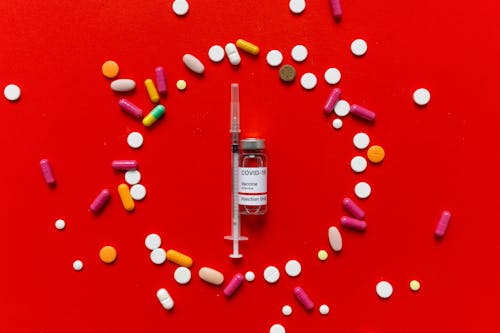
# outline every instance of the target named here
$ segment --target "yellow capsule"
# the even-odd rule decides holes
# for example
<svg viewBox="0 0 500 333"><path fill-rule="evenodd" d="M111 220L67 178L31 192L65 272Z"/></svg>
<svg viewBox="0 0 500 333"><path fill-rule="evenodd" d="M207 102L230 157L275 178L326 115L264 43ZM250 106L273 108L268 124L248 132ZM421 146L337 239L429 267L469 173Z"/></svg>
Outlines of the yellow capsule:
<svg viewBox="0 0 500 333"><path fill-rule="evenodd" d="M259 47L249 42L242 39L238 39L236 42L236 46L244 51L253 55L258 55L259 51Z"/></svg>
<svg viewBox="0 0 500 333"><path fill-rule="evenodd" d="M171 249L166 252L167 261L168 260L179 265L180 266L188 267L188 268L192 266L193 261L190 257L175 250Z"/></svg>
<svg viewBox="0 0 500 333"><path fill-rule="evenodd" d="M156 103L158 102L160 98L157 90L152 80L150 79L146 79L144 82L145 86L151 101L154 103Z"/></svg>
<svg viewBox="0 0 500 333"><path fill-rule="evenodd" d="M134 210L135 206L135 204L130 192L129 188L127 184L121 183L118 187L118 192L124 208L126 209L124 210L130 211Z"/></svg>

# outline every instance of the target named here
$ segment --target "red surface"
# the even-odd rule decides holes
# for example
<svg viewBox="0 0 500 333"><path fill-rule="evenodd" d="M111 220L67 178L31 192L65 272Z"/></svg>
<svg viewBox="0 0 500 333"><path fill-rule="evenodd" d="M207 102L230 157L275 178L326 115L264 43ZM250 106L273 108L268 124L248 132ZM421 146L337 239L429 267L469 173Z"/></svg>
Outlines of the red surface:
<svg viewBox="0 0 500 333"><path fill-rule="evenodd" d="M0 129L3 139L2 188L0 218L0 332L143 332L168 331L267 332L273 323L282 323L289 332L432 332L497 331L499 228L498 195L498 99L498 6L494 0L477 3L442 1L343 1L344 18L341 24L333 23L328 1L308 1L306 12L296 17L288 11L288 1L191 1L188 17L176 18L166 0L93 1L0 1L0 86L17 82L24 92L18 104L0 98ZM264 221L243 221L243 233L251 239L243 245L244 259L238 264L228 258L231 248L222 238L230 232L229 83L240 82L243 136L259 135L267 140L269 161L269 212ZM121 112L99 67L108 58L120 63L120 77L136 79L139 88L129 99L147 110L152 108L142 84L159 64L166 68L169 92L164 101L168 114L151 130ZM321 110L330 89L321 77L331 65L342 70L341 88L345 99L377 111L377 122L372 126L348 116L341 131L334 131ZM364 234L343 230L344 248L339 256L332 253L327 241L327 228L340 223L342 197L352 195L357 181L369 181L373 195L360 203L367 213L368 230ZM294 64L299 75L311 70L319 77L317 88L308 93L297 82L285 87L265 61L267 50L281 49L287 62L292 62L289 52L298 42L308 46L310 56L303 64ZM194 257L193 280L184 287L173 282L174 265L153 266L143 242L147 233L160 233L165 247L177 249ZM138 159L148 194L131 215L123 210L115 189L124 176L110 168L111 159ZM357 131L367 131L373 142L386 148L386 161L360 175L350 171L349 160L358 153L350 141ZM208 265L224 272L227 281L237 272L256 271L256 282L244 284L231 301L223 297L221 288L210 287L197 278L198 268ZM233 41L242 37L262 47L258 58L243 54L241 67L233 68L226 60L216 65L207 60L209 46ZM86 209L103 187L112 189L112 198L102 215L95 217ZM193 76L180 61L183 53L196 54L207 65L204 77ZM51 159L58 185L53 191L44 184L38 165L40 158ZM307 314L294 299L292 288L300 284L315 301L316 311ZM436 242L432 232L443 209L453 212L446 238ZM175 300L175 311L164 311L154 295L159 287L167 288ZM421 110L412 103L412 92L421 86L431 90L431 103ZM98 249L107 244L117 247L118 261L111 266L99 262ZM395 291L390 300L378 300L374 285L383 278L391 282ZM262 271L269 264L281 268L283 277L272 287L262 280ZM136 129L145 135L144 147L135 152L126 145L126 135ZM302 263L303 273L295 280L284 275L284 264L293 257ZM368 53L357 59L349 51L350 42L359 36L368 42ZM55 219L65 218L68 227L61 233L54 228ZM74 272L71 266L78 257L86 263L83 272ZM323 303L330 305L331 314L323 318L316 309ZM317 250L327 249L331 257L325 262L317 261ZM281 316L281 306L291 304L295 312L288 318ZM423 283L418 294L408 290L412 278ZM174 88L178 78L189 82L184 94Z"/></svg>

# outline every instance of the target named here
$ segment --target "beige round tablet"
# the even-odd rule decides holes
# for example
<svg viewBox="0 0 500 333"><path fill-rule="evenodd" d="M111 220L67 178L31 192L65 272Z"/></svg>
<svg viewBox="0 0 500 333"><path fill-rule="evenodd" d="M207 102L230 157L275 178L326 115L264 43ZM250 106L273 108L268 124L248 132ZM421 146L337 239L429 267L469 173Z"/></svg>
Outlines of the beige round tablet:
<svg viewBox="0 0 500 333"><path fill-rule="evenodd" d="M202 267L199 271L199 277L204 281L211 284L216 285L221 285L224 281L224 275L220 272L212 268L206 267Z"/></svg>

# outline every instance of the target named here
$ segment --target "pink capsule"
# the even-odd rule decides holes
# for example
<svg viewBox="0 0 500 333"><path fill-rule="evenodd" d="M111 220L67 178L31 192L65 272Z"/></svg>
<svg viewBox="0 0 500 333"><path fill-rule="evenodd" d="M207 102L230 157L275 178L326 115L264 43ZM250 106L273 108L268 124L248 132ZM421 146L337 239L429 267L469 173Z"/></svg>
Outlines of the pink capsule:
<svg viewBox="0 0 500 333"><path fill-rule="evenodd" d="M234 275L234 276L226 286L223 291L224 295L227 297L231 297L242 284L244 280L244 276L240 273L238 273Z"/></svg>
<svg viewBox="0 0 500 333"><path fill-rule="evenodd" d="M352 104L350 108L350 113L354 115L364 119L371 122L375 121L376 113L363 107L355 104Z"/></svg>
<svg viewBox="0 0 500 333"><path fill-rule="evenodd" d="M102 209L108 201L110 196L110 191L107 189L103 189L95 199L94 199L89 208L94 214L98 214Z"/></svg>
<svg viewBox="0 0 500 333"><path fill-rule="evenodd" d="M337 21L341 19L342 15L342 11L341 7L340 0L330 0L331 9L332 9L333 16Z"/></svg>
<svg viewBox="0 0 500 333"><path fill-rule="evenodd" d="M137 169L138 164L136 160L116 160L112 161L112 168L116 170L133 170Z"/></svg>
<svg viewBox="0 0 500 333"><path fill-rule="evenodd" d="M360 220L364 219L365 215L365 212L353 201L349 198L347 198L347 197L343 199L342 204L345 210L350 213L353 217Z"/></svg>
<svg viewBox="0 0 500 333"><path fill-rule="evenodd" d="M449 222L451 218L451 213L448 211L443 211L437 225L434 233L437 238L442 238L444 235L447 229Z"/></svg>
<svg viewBox="0 0 500 333"><path fill-rule="evenodd" d="M159 66L155 68L156 86L159 93L163 95L165 95L167 92L167 88L165 75L164 68L160 66Z"/></svg>
<svg viewBox="0 0 500 333"><path fill-rule="evenodd" d="M143 110L131 102L125 99L119 99L118 103L121 109L125 112L136 118L141 119L142 119L143 115Z"/></svg>
<svg viewBox="0 0 500 333"><path fill-rule="evenodd" d="M345 216L340 217L340 224L344 227L362 231L366 230L367 224L365 221Z"/></svg>
<svg viewBox="0 0 500 333"><path fill-rule="evenodd" d="M51 187L55 187L55 177L52 168L48 159L44 159L40 160L40 165L42 173L46 183Z"/></svg>
<svg viewBox="0 0 500 333"><path fill-rule="evenodd" d="M301 287L298 286L294 288L294 293L296 297L306 310L310 311L314 308L314 304L310 298L306 293Z"/></svg>
<svg viewBox="0 0 500 333"><path fill-rule="evenodd" d="M341 93L341 89L337 88L333 88L327 99L327 100L324 106L324 111L325 115L329 116L334 110L335 105L340 99Z"/></svg>

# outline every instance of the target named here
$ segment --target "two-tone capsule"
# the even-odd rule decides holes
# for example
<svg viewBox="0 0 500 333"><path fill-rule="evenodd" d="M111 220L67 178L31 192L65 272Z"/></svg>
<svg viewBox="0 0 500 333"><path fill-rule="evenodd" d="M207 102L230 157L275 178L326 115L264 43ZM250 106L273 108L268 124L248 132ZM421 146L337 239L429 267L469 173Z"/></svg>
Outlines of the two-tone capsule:
<svg viewBox="0 0 500 333"><path fill-rule="evenodd" d="M103 208L109 200L110 196L110 191L107 189L103 189L97 196L90 205L89 209L95 214L98 214Z"/></svg>
<svg viewBox="0 0 500 333"><path fill-rule="evenodd" d="M155 107L142 121L144 126L149 127L152 125L160 118L165 114L165 108L164 106L160 104Z"/></svg>
<svg viewBox="0 0 500 333"><path fill-rule="evenodd" d="M41 159L40 162L41 171L45 181L49 187L54 187L56 183L54 174L52 168L48 159Z"/></svg>

